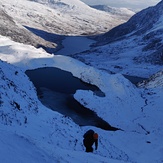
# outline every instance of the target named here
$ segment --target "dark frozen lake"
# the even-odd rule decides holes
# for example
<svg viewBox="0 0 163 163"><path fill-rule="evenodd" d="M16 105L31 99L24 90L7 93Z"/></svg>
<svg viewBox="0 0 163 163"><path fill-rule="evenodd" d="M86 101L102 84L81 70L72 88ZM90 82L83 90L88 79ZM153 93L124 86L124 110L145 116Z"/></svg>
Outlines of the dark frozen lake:
<svg viewBox="0 0 163 163"><path fill-rule="evenodd" d="M131 83L135 84L135 85L142 81L147 79L148 78L144 78L135 76L123 75L124 77L128 79Z"/></svg>
<svg viewBox="0 0 163 163"><path fill-rule="evenodd" d="M116 128L112 127L106 122L99 117L92 111L84 107L73 98L73 94L78 90L80 89L85 90L92 90L96 94L102 96L104 95L97 87L83 82L79 79L73 76L70 72L64 71L60 69L52 67L48 67L44 68L41 68L33 70L27 70L26 73L35 86L37 90L38 96L40 100L45 106L64 115L71 117L74 122L81 126L94 126L107 130L117 130Z"/></svg>
<svg viewBox="0 0 163 163"><path fill-rule="evenodd" d="M52 67L48 67L44 68L40 68L33 70L27 70L26 73L39 91L40 91L40 88L43 87L47 88L50 90L57 92L68 94L73 94L75 93L77 89L87 90L91 90L95 91L99 90L97 87L83 82L79 79L73 76L72 73L62 70L58 68Z"/></svg>

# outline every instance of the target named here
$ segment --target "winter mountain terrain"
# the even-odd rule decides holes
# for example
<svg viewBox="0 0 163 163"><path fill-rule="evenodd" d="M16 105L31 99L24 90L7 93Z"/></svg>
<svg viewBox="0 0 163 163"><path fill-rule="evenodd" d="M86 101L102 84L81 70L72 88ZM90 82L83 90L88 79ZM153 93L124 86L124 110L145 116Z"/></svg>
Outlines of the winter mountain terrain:
<svg viewBox="0 0 163 163"><path fill-rule="evenodd" d="M21 42L21 43L33 45L33 46L38 47L42 46L52 48L56 48L56 45L53 43L49 43L51 42L46 41L40 37L39 37L35 35L19 24L14 21L14 18L13 18L6 13L1 7L0 9L0 33L1 35L10 37L12 39L17 42Z"/></svg>
<svg viewBox="0 0 163 163"><path fill-rule="evenodd" d="M163 67L163 44L162 46L163 38L163 9L162 11L163 5L163 1L162 1L153 7L150 7L136 14L127 22L114 28L105 34L97 38L98 42L94 45L99 47L96 47L91 50L75 56L77 58L83 59L86 63L98 68L105 69L112 72L118 72L126 74L134 75L138 76L147 77L160 70L160 67ZM140 68L142 69L140 73Z"/></svg>
<svg viewBox="0 0 163 163"><path fill-rule="evenodd" d="M88 6L79 0L71 1L64 0L60 1L56 0L49 1L45 0L17 0L9 1L3 0L0 2L1 6L0 9L2 13L1 16L1 21L2 21L0 29L0 33L5 36L5 35L10 37L15 41L17 41L28 44L32 44L36 47L42 47L48 52L53 53L62 47L62 41L66 36L73 35L93 35L103 33L120 24L125 22L127 20L122 20L118 15L114 15L101 11L92 8ZM5 28L8 21L11 22L12 19L12 28L7 30L11 32L4 32L3 29Z"/></svg>
<svg viewBox="0 0 163 163"><path fill-rule="evenodd" d="M8 37L0 35L0 125L1 159L3 163L17 162L28 163L57 163L55 162L68 163L85 162L90 163L94 162L103 163L163 163L163 144L162 140L163 134L163 110L162 105L163 91L163 79L162 62L157 58L159 62L153 62L143 59L148 56L157 56L162 43L162 22L161 9L163 1L156 6L145 10L138 16L133 16L127 23L135 21L136 25L126 27L124 24L111 30L110 32L97 37L97 42L92 45L92 49L85 52L71 55L75 58L64 55L51 55L41 48L36 48L37 42L33 37L37 37L30 32L28 46L25 41L28 38L25 33L29 30L45 39L49 42L45 42L41 39L42 46L56 41L63 35L79 35L96 33L100 33L104 31L105 25L101 22L97 27L94 18L92 23L83 25L83 17L86 17L83 12L76 12L80 10L85 11L85 14L90 11L84 10L86 6L78 0L70 1L66 0L56 1L22 1L18 0L8 1L2 0L2 18L5 18L1 22L5 32L0 32ZM105 130L92 126L79 126L69 117L52 110L42 104L39 100L36 89L25 73L26 70L30 70L47 67L55 67L70 72L76 77L87 83L97 86L105 96L99 96L94 92L90 90L77 90L73 96L80 104L93 111L100 117L111 125L119 129L115 131ZM98 150L91 153L86 153L82 142L84 132L91 128L99 134L99 145ZM146 77L147 79L135 85L125 78L122 74ZM158 12L152 22L145 21L143 16L148 16L156 11ZM20 39L13 41L11 39L12 34L23 36L24 42L18 43ZM149 46L152 40L159 38L158 46ZM54 15L56 16L53 24L48 24ZM146 40L142 40L148 33L152 35ZM103 14L105 13L90 9L95 12ZM71 38L67 45L72 45ZM93 19L90 13L88 20ZM4 22L8 23L5 29ZM74 20L71 19L74 12ZM148 47L145 51L141 49ZM119 27L124 30L119 31ZM88 42L84 38L83 42ZM76 60L75 57L83 61ZM68 12L69 10L69 14L63 15ZM53 48L57 45L53 44ZM52 99L56 101L59 99Z"/></svg>
<svg viewBox="0 0 163 163"><path fill-rule="evenodd" d="M117 16L112 15L108 13L96 10L88 6L82 2L78 0L69 1L67 0L54 0L50 1L44 0L15 0L11 1L1 0L1 8L17 23L25 27L30 31L34 32L38 35L43 35L44 39L52 42L57 42L61 35L84 35L97 34L105 32L114 27L124 22L122 19ZM54 34L50 36L50 41L49 39L49 34Z"/></svg>
<svg viewBox="0 0 163 163"><path fill-rule="evenodd" d="M91 6L91 7L96 9L99 10L107 12L113 15L119 15L117 16L121 17L122 20L126 20L126 21L130 18L136 13L126 8L118 8L112 7L105 5L93 5L95 6Z"/></svg>
<svg viewBox="0 0 163 163"><path fill-rule="evenodd" d="M162 156L162 135L163 131L162 122L162 96L163 98L162 84L156 85L163 82L162 73L157 74L154 82L150 80L150 90L146 84L141 84L141 88L137 88L120 74L111 75L101 70L96 69L69 57L63 56L51 56L41 49L35 49L34 47L16 43L7 38L0 36L0 55L1 59L7 61L8 63L1 61L0 63L1 71L0 75L1 81L0 85L1 93L0 99L1 105L0 123L1 127L0 133L1 149L1 158L4 163L8 163L12 160L15 162L66 162L111 162L115 163L124 162L139 163L147 162L152 163L157 162L161 163L163 159ZM101 117L112 125L121 129L118 131L109 131L91 126L81 127L74 123L70 118L50 110L41 104L36 95L36 91L32 84L24 73L25 69L32 69L45 66L52 67L57 67L70 72L75 76L85 81L96 85L105 93L105 97L100 97L96 95L91 91L78 90L74 96L79 102L97 113ZM91 154L84 152L84 148L82 144L82 136L86 130L93 128L99 135L99 146L98 150Z"/></svg>

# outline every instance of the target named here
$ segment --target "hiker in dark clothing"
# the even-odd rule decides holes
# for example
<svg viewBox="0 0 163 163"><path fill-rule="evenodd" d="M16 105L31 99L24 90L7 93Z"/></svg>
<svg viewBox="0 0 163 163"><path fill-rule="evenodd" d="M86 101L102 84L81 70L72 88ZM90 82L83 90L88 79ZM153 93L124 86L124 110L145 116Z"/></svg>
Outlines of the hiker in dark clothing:
<svg viewBox="0 0 163 163"><path fill-rule="evenodd" d="M83 136L84 137L83 142L83 143L86 148L86 152L93 152L93 150L92 146L95 142L95 150L97 150L98 146L98 134L96 133L92 130L88 130Z"/></svg>

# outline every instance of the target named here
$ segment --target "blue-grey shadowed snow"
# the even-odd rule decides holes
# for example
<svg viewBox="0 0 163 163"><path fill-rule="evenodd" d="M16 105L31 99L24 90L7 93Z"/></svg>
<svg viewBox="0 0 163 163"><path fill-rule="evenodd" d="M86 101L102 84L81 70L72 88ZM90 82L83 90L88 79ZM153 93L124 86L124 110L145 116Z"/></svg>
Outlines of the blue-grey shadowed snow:
<svg viewBox="0 0 163 163"><path fill-rule="evenodd" d="M51 67L47 67L45 68L41 68L33 70L30 70L26 71L26 73L34 84L37 89L37 92L41 102L46 106L51 109L60 113L66 116L67 116L71 117L74 122L81 126L94 126L107 130L112 130L114 131L118 129L113 127L112 127L106 122L99 117L92 111L84 107L73 98L73 94L78 90L80 89L85 90L89 90L94 91L96 95L104 96L104 95L97 87L83 82L79 79L75 77L69 72L64 71L57 68Z"/></svg>

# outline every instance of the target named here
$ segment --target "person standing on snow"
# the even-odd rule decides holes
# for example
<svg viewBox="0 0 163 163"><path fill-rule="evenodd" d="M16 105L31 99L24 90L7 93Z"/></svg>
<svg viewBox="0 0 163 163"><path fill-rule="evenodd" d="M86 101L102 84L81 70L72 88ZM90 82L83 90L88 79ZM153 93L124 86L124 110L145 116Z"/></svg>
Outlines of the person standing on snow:
<svg viewBox="0 0 163 163"><path fill-rule="evenodd" d="M86 152L93 152L93 147L92 146L95 142L95 150L97 150L98 146L98 134L96 133L92 130L88 130L83 136L84 137L83 142L83 143L86 148Z"/></svg>

